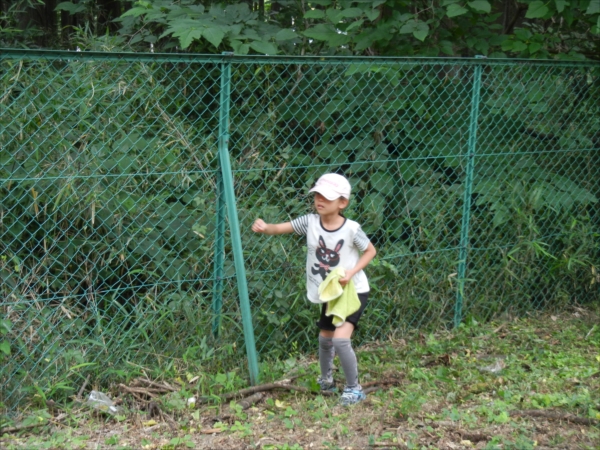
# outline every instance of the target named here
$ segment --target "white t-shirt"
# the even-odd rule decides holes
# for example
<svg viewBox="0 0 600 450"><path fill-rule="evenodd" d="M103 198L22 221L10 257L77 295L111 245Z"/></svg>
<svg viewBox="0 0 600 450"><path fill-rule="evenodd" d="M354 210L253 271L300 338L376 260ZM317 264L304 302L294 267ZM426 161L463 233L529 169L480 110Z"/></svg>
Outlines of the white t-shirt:
<svg viewBox="0 0 600 450"><path fill-rule="evenodd" d="M324 303L319 299L318 288L331 269L340 266L347 270L355 267L360 257L360 252L366 251L370 241L357 222L347 219L337 230L326 230L322 225L318 214L309 214L292 220L291 224L295 232L300 235L307 235L307 261L306 265L307 279L307 298L314 303ZM362 270L353 276L356 293L364 293L370 290L366 274Z"/></svg>

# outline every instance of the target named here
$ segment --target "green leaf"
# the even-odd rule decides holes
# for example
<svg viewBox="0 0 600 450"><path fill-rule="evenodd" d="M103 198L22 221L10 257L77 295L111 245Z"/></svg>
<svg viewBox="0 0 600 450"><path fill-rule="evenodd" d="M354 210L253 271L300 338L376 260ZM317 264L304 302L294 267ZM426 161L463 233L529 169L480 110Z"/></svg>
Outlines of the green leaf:
<svg viewBox="0 0 600 450"><path fill-rule="evenodd" d="M543 113L547 112L549 108L548 104L544 102L540 102L533 105L528 108L532 111L538 113Z"/></svg>
<svg viewBox="0 0 600 450"><path fill-rule="evenodd" d="M399 31L400 34L408 34L413 33L418 30L417 23L414 19L411 19L402 26Z"/></svg>
<svg viewBox="0 0 600 450"><path fill-rule="evenodd" d="M556 8L558 13L562 13L563 12L566 5L569 5L569 2L565 0L555 0Z"/></svg>
<svg viewBox="0 0 600 450"><path fill-rule="evenodd" d="M10 355L11 351L9 342L5 340L4 339L1 343L0 341L0 351L4 353L6 355Z"/></svg>
<svg viewBox="0 0 600 450"><path fill-rule="evenodd" d="M129 16L138 17L149 12L149 9L142 7L136 7L126 11L123 15L122 13L121 17L125 17ZM57 6L57 11L59 8L61 4L62 6L62 3Z"/></svg>
<svg viewBox="0 0 600 450"><path fill-rule="evenodd" d="M535 1L530 4L525 17L529 19L540 18L544 17L549 11L548 7L547 7L543 1Z"/></svg>
<svg viewBox="0 0 600 450"><path fill-rule="evenodd" d="M326 10L326 14L328 18L333 24L337 24L338 23L342 20L343 16L343 11L334 8L330 8Z"/></svg>
<svg viewBox="0 0 600 450"><path fill-rule="evenodd" d="M543 47L543 45L539 43L531 43L528 48L529 52L529 53L533 55L535 53L541 48Z"/></svg>
<svg viewBox="0 0 600 450"><path fill-rule="evenodd" d="M365 14L370 21L374 21L375 20L380 16L380 11L377 9L376 9L369 11L365 11Z"/></svg>
<svg viewBox="0 0 600 450"><path fill-rule="evenodd" d="M373 44L377 40L374 34L371 29L362 30L362 31L358 36L354 36L353 40L355 44L355 50L359 51L367 48Z"/></svg>
<svg viewBox="0 0 600 450"><path fill-rule="evenodd" d="M382 194L387 195L392 194L394 189L395 184L392 176L385 172L377 172L372 175L370 180L371 184L374 189Z"/></svg>
<svg viewBox="0 0 600 450"><path fill-rule="evenodd" d="M331 144L322 144L315 147L314 148L315 153L323 160L328 158L334 152L335 148L335 146Z"/></svg>
<svg viewBox="0 0 600 450"><path fill-rule="evenodd" d="M202 35L202 30L197 28L189 28L173 34L173 36L179 38L180 44L182 49L187 49L191 44L194 39L199 39Z"/></svg>
<svg viewBox="0 0 600 450"><path fill-rule="evenodd" d="M340 47L340 46L348 44L351 40L351 36L345 35L347 34L337 33L337 34L331 37L328 41L329 48L330 47Z"/></svg>
<svg viewBox="0 0 600 450"><path fill-rule="evenodd" d="M344 18L353 18L360 17L363 13L362 9L356 8L350 8L342 10L342 14Z"/></svg>
<svg viewBox="0 0 600 450"><path fill-rule="evenodd" d="M364 19L360 19L362 20L359 20L350 24L351 25L347 27L345 31L348 32L360 27L364 23Z"/></svg>
<svg viewBox="0 0 600 450"><path fill-rule="evenodd" d="M12 323L10 320L6 319L4 320L0 320L0 334L6 334L12 330Z"/></svg>
<svg viewBox="0 0 600 450"><path fill-rule="evenodd" d="M426 23L422 22L418 22L417 25L417 30L413 31L413 36L421 41L425 41L423 40L428 36L429 32L429 27Z"/></svg>
<svg viewBox="0 0 600 450"><path fill-rule="evenodd" d="M305 13L304 16L305 19L321 19L325 17L325 15L324 11L320 10L310 10Z"/></svg>
<svg viewBox="0 0 600 450"><path fill-rule="evenodd" d="M259 53L270 55L274 55L277 54L277 48L272 44L268 42L260 41L255 41L249 44L252 49Z"/></svg>
<svg viewBox="0 0 600 450"><path fill-rule="evenodd" d="M62 10L67 11L71 14L75 14L83 12L87 9L84 3L75 4L71 2L61 2L56 6L55 11L58 11ZM136 9L144 9L146 12L145 8L133 8Z"/></svg>
<svg viewBox="0 0 600 450"><path fill-rule="evenodd" d="M249 45L241 42L242 41L236 40L231 40L230 44L235 54L244 55L248 54L249 50Z"/></svg>
<svg viewBox="0 0 600 450"><path fill-rule="evenodd" d="M417 162L411 161L407 161L400 164L400 170L401 176L404 181L410 181L418 177L419 173L418 174L419 168Z"/></svg>
<svg viewBox="0 0 600 450"><path fill-rule="evenodd" d="M600 13L600 1L596 0L591 0L589 5L585 13L587 15Z"/></svg>
<svg viewBox="0 0 600 450"><path fill-rule="evenodd" d="M513 43L512 50L516 52L520 52L526 50L528 47L526 43L521 41L516 41Z"/></svg>
<svg viewBox="0 0 600 450"><path fill-rule="evenodd" d="M487 54L489 50L489 42L486 40L478 40L475 45L474 48L479 51L484 55L488 55Z"/></svg>
<svg viewBox="0 0 600 450"><path fill-rule="evenodd" d="M328 41L337 35L337 32L332 29L331 25L319 24L307 30L303 33L305 36L315 40Z"/></svg>
<svg viewBox="0 0 600 450"><path fill-rule="evenodd" d="M364 198L363 205L365 208L382 214L386 204L386 199L382 195L375 193L371 193Z"/></svg>
<svg viewBox="0 0 600 450"><path fill-rule="evenodd" d="M490 3L486 0L476 0L474 1L468 2L468 5L473 9L477 11L488 13L492 12L491 11L491 7Z"/></svg>
<svg viewBox="0 0 600 450"><path fill-rule="evenodd" d="M461 6L457 4L450 4L447 8L447 16L450 18L462 15L468 12L468 10Z"/></svg>
<svg viewBox="0 0 600 450"><path fill-rule="evenodd" d="M439 42L440 48L440 50L444 53L448 55L452 55L454 54L452 42L447 40L443 40Z"/></svg>
<svg viewBox="0 0 600 450"><path fill-rule="evenodd" d="M510 39L506 39L506 40L502 42L501 47L503 51L509 51L513 49L514 41Z"/></svg>
<svg viewBox="0 0 600 450"><path fill-rule="evenodd" d="M220 27L210 27L212 28L207 28L202 31L202 36L217 48L221 43L225 35L225 34Z"/></svg>
<svg viewBox="0 0 600 450"><path fill-rule="evenodd" d="M297 33L290 29L285 28L280 30L276 33L274 37L276 41L281 41L293 39L297 37Z"/></svg>
<svg viewBox="0 0 600 450"><path fill-rule="evenodd" d="M514 31L515 36L520 39L520 40L525 41L531 38L532 36L532 34L529 30L525 29L518 29Z"/></svg>

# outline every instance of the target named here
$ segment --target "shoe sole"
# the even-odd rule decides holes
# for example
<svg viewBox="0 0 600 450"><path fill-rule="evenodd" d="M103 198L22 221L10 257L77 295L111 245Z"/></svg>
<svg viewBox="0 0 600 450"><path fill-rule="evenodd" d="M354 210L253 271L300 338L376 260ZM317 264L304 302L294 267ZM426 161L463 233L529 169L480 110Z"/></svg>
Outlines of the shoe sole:
<svg viewBox="0 0 600 450"><path fill-rule="evenodd" d="M361 397L355 401L351 402L348 402L340 400L340 405L343 406L351 406L359 403L365 400L366 400L366 396L362 396L364 397Z"/></svg>

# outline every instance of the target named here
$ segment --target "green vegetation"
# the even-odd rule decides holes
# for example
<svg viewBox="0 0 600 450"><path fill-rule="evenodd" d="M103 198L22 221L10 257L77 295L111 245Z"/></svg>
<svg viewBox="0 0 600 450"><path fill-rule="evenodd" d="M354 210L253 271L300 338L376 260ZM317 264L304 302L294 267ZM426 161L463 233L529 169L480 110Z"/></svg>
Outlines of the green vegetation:
<svg viewBox="0 0 600 450"><path fill-rule="evenodd" d="M271 390L251 408L243 409L241 400L229 402L190 403L188 399L210 395L216 399L225 392L235 392L245 385L237 373L208 374L201 365L187 366L186 372L149 366L139 369L160 383L168 382L177 387L175 391L153 399L160 411L151 416L149 404L115 387L110 393L122 400L126 412L120 416L105 416L92 413L83 405L68 403L52 406L52 410L31 406L20 418L4 419L0 424L3 428L38 426L0 435L0 442L6 450L55 448L76 449L99 444L108 449L140 448L157 449L213 448L232 449L248 445L277 450L317 448L374 448L388 445L395 448L422 449L454 448L517 449L549 448L594 449L600 437L600 406L598 402L600 349L599 310L575 307L556 315L535 315L521 319L507 316L505 321L482 324L471 320L452 332L412 333L401 340L391 339L365 346L358 351L363 384L374 383L393 376L399 380L394 386L370 393L366 402L350 408L337 406L338 397L324 397L317 394ZM295 385L312 389L318 370L318 361L299 357L260 365L265 382L292 378ZM337 373L335 377L342 383L343 374ZM60 426L54 423L60 415Z"/></svg>
<svg viewBox="0 0 600 450"><path fill-rule="evenodd" d="M357 338L363 342L418 328L428 332L453 325L457 289L464 296L463 316L483 322L502 314L563 307L598 301L600 161L598 151L600 92L598 67L588 64L557 65L484 63L478 115L472 119L473 67L470 61L306 61L299 63L236 61L231 74L230 146L258 351L263 358L283 358L306 351L312 339L314 315L304 301L303 252L296 237L257 239L248 229L257 215L276 222L310 211L305 191L323 171L342 170L350 177L355 190L348 216L360 221L380 252L369 271L373 288L372 305ZM88 375L104 383L123 377L128 364L145 366L150 361L166 370L181 358L188 364L201 362L225 373L243 367L243 343L235 290L231 249L226 244L223 267L224 301L220 314L213 301L215 269L217 158L220 58L191 61L182 55L168 61L157 58L60 54L37 58L3 57L1 79L3 107L0 164L0 280L2 321L0 327L0 379L7 392L0 401L9 406L24 398L65 400ZM469 247L465 280L457 280L459 249ZM478 138L471 181L467 165L473 126ZM467 240L463 237L466 199L470 202Z"/></svg>
<svg viewBox="0 0 600 450"><path fill-rule="evenodd" d="M29 46L34 47L93 50L102 48L147 51L176 52L180 50L203 53L218 53L231 50L240 55L249 54L407 56L473 56L539 58L598 59L600 54L600 7L595 0L548 1L530 0L475 1L453 0L420 1L398 0L141 0L137 1L113 0L75 0L71 1L45 0L21 0L10 2L3 0L0 4L0 46L11 47Z"/></svg>

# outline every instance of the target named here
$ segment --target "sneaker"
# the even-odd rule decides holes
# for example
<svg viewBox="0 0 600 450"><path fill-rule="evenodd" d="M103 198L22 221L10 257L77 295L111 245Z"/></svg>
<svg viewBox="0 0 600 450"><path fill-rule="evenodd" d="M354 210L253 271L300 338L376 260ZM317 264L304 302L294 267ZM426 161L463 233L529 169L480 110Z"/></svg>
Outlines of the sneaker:
<svg viewBox="0 0 600 450"><path fill-rule="evenodd" d="M337 392L337 388L335 387L335 383L333 379L332 380L328 380L324 379L320 376L317 380L318 385L319 383L320 389L321 391L330 392Z"/></svg>
<svg viewBox="0 0 600 450"><path fill-rule="evenodd" d="M347 406L355 404L366 399L366 395L363 391L362 387L360 385L355 388L351 388L345 387L342 395L340 399L340 404L343 406Z"/></svg>

